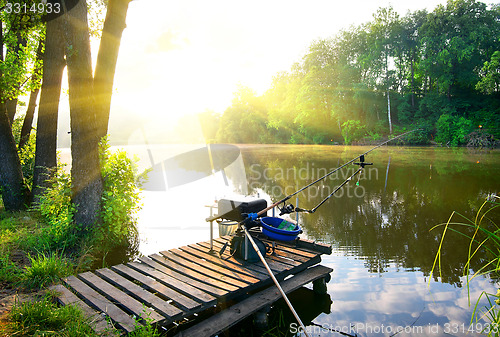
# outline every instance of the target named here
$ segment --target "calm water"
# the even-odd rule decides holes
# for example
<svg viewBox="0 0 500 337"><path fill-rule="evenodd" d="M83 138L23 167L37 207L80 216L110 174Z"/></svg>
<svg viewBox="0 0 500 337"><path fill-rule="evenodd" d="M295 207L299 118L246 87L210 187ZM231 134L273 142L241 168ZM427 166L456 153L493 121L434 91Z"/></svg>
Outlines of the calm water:
<svg viewBox="0 0 500 337"><path fill-rule="evenodd" d="M332 244L333 255L323 257L323 264L334 269L328 288L328 299L318 299L308 308L302 310L313 336L339 336L327 328L365 336L389 336L402 329L400 336L478 335L479 324L470 327L469 323L476 300L482 292L496 293L495 281L482 276L475 278L467 288L463 272L467 258L468 239L448 232L442 258L442 277L430 275L443 227L430 231L436 225L447 221L454 210L472 219L483 202L490 195L500 192L500 151L477 152L465 149L382 147L365 157L374 166L367 166L363 174L355 179L312 214L303 214L300 219L304 237ZM143 196L144 206L139 216L140 251L145 254L209 239L209 226L204 220L211 212L206 206L223 197L245 194L276 201L371 148L369 147L296 146L245 146L238 149L215 149L211 162L200 147L173 147L127 148L139 156L141 168L155 167ZM325 197L357 167L352 165L299 194L299 207L311 209ZM470 267L474 271L479 269L475 260ZM491 216L500 224L497 212ZM457 216L454 221L465 222Z"/></svg>

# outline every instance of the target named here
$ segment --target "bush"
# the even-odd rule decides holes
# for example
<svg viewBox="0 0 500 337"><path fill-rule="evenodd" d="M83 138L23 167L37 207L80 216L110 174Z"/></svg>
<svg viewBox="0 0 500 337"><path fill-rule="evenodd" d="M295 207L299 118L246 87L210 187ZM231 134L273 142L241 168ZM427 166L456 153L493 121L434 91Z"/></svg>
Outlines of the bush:
<svg viewBox="0 0 500 337"><path fill-rule="evenodd" d="M429 143L430 136L432 132L434 127L432 122L424 120L419 120L415 124L408 127L409 130L417 130L404 137L405 142L409 144L418 145L424 145Z"/></svg>
<svg viewBox="0 0 500 337"><path fill-rule="evenodd" d="M104 186L102 200L102 226L97 230L95 239L101 250L105 253L117 246L127 245L135 240L137 236L136 221L135 214L141 209L138 186L141 178L137 173L137 166L134 161L127 157L126 152L119 150L111 154L107 142L103 142L100 149L101 171L104 181Z"/></svg>
<svg viewBox="0 0 500 337"><path fill-rule="evenodd" d="M437 133L435 138L437 142L448 144L452 146L462 145L466 143L466 136L470 134L473 130L473 122L463 117L459 117L448 114L441 115L436 124Z"/></svg>
<svg viewBox="0 0 500 337"><path fill-rule="evenodd" d="M21 164L22 171L26 186L30 187L32 186L34 165L35 165L35 154L36 138L35 133L33 129L28 140L25 145L22 149L18 149L18 153ZM14 138L15 143L19 144L24 117L24 116L15 119L12 124L12 131ZM0 197L0 207L3 207L3 201ZM0 188L0 196L2 193L1 186Z"/></svg>
<svg viewBox="0 0 500 337"><path fill-rule="evenodd" d="M82 239L77 236L77 231L73 222L73 216L75 209L71 202L71 179L69 174L65 172L62 166L59 166L54 175L51 175L49 186L40 198L39 202L35 206L40 212L45 221L49 225L37 238L33 237L33 242L29 242L25 245L30 246L39 251L68 251L74 249Z"/></svg>
<svg viewBox="0 0 500 337"><path fill-rule="evenodd" d="M365 134L365 126L361 124L362 123L358 120L348 120L342 124L342 137L343 135L345 145L349 145L350 144L354 141L361 139Z"/></svg>
<svg viewBox="0 0 500 337"><path fill-rule="evenodd" d="M97 256L105 255L114 248L126 246L132 243L136 243L137 235L135 214L140 208L140 203L138 187L141 177L137 177L137 169L133 160L129 159L124 151L118 151L111 153L106 142L103 142L100 150L101 170L104 181L102 200L102 223L85 233L87 237L82 237L78 226L73 223L74 206L71 202L71 178L62 168L58 168L51 181L50 187L46 190L37 206L49 227L45 230L29 244L33 245L38 251L62 251L69 252L84 248L92 245L92 254ZM87 242L82 246L82 241Z"/></svg>

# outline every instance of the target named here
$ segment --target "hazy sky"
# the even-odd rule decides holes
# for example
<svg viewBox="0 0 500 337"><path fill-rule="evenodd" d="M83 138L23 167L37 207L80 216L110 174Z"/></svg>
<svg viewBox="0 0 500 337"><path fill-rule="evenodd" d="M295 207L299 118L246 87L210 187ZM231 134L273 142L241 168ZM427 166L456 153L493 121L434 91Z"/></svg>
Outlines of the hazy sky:
<svg viewBox="0 0 500 337"><path fill-rule="evenodd" d="M146 116L178 116L202 112L209 109L222 113L230 103L238 84L249 86L260 94L269 88L272 78L277 72L290 70L291 65L300 60L313 40L335 35L339 30L371 20L377 8L391 5L402 16L408 11L426 8L431 11L439 4L445 4L446 0L397 1L347 0L310 0L306 1L282 0L256 0L252 1L224 0L135 0L130 3L127 18L127 27L123 34L115 80L115 90L113 98L112 117L132 113L142 118Z"/></svg>

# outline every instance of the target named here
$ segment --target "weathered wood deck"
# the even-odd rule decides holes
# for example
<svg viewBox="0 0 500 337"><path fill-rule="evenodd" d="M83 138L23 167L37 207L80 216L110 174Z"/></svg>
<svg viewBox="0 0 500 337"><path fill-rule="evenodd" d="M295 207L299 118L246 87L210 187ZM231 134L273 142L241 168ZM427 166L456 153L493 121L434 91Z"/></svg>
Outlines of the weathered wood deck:
<svg viewBox="0 0 500 337"><path fill-rule="evenodd" d="M62 305L74 304L81 307L92 320L95 329L100 331L105 329L109 324L104 316L108 316L115 326L127 333L133 332L137 324L135 318L147 318L153 323L165 327L177 325L203 313L216 314L207 323L191 327L190 333L179 334L185 336L202 331L203 336L214 335L263 307L279 299L280 295L262 263L248 263L230 256L227 248L223 255L224 259L209 253L210 242L201 242L143 257L135 261L65 278L61 284L52 288L60 293L58 299ZM286 292L292 291L301 286L328 275L333 270L323 266L316 266L321 260L320 254L332 252L330 246L302 240L287 244L278 241L274 255L266 255L266 261L278 280L283 280L289 276L295 275L282 283ZM218 251L230 237L214 239L214 249ZM231 301L239 308L231 308L221 311Z"/></svg>

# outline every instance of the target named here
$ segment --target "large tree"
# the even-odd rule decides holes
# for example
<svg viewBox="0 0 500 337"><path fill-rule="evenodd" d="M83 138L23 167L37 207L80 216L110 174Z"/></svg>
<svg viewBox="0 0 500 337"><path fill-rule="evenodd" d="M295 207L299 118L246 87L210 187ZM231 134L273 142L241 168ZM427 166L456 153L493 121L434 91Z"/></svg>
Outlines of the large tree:
<svg viewBox="0 0 500 337"><path fill-rule="evenodd" d="M98 127L98 137L104 137L107 133L112 94L113 83L122 33L126 26L125 20L129 4L131 0L109 0L108 3L97 60L94 79L94 91L96 96Z"/></svg>
<svg viewBox="0 0 500 337"><path fill-rule="evenodd" d="M112 87L121 34L125 26L125 18L130 0L108 0L108 10L104 24L96 69L95 78L93 77L86 0L80 0L65 16L66 59L68 71L71 126L71 144L72 164L71 173L73 185L73 202L76 208L75 222L86 227L100 223L100 212L103 184L99 162L99 143L102 137L107 133Z"/></svg>
<svg viewBox="0 0 500 337"><path fill-rule="evenodd" d="M28 20L26 15L2 10L0 14L0 188L5 208L9 210L19 210L26 207L29 188L25 184L17 149L12 132L12 123L16 112L18 96L22 93L30 89L25 83L32 83L28 79L31 75L39 39L40 27L39 17L33 17Z"/></svg>
<svg viewBox="0 0 500 337"><path fill-rule="evenodd" d="M56 154L57 142L58 108L62 82L62 76L65 65L64 53L63 22L63 17L61 16L47 22L46 27L46 41L43 61L43 78L37 124L35 164L32 192L33 201L37 202L44 190L48 185L48 179L52 171L57 165L57 158ZM27 114L26 119L31 116Z"/></svg>

